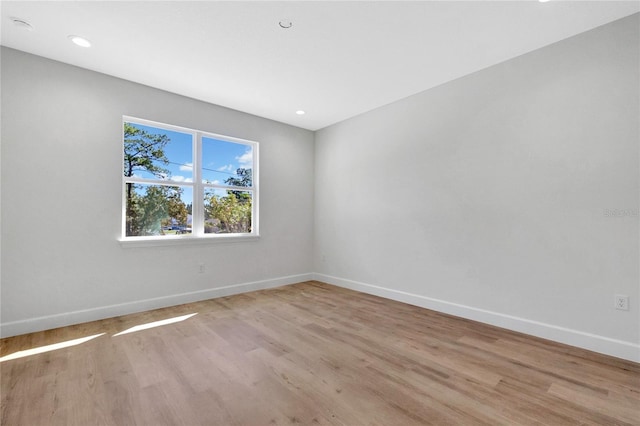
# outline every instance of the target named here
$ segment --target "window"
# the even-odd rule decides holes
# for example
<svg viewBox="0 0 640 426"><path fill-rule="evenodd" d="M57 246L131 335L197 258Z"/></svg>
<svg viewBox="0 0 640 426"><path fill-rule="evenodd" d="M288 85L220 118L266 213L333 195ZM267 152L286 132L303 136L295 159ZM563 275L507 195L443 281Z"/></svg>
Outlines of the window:
<svg viewBox="0 0 640 426"><path fill-rule="evenodd" d="M129 117L123 117L123 215L122 232L124 240L143 239L186 239L200 237L220 237L257 236L257 207L258 203L257 170L258 143Z"/></svg>

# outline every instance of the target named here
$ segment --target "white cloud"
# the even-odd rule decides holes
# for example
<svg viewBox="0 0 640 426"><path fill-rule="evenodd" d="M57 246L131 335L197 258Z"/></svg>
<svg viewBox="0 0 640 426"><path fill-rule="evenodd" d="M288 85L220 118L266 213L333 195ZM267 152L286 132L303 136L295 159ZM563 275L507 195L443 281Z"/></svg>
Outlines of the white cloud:
<svg viewBox="0 0 640 426"><path fill-rule="evenodd" d="M237 159L241 166L241 167L245 168L247 168L243 166L251 166L253 161L252 148L249 147L242 156L240 156L236 157L236 161Z"/></svg>
<svg viewBox="0 0 640 426"><path fill-rule="evenodd" d="M223 166L216 169L218 171L225 172L229 171L234 171L234 167L232 164L228 164L228 165Z"/></svg>
<svg viewBox="0 0 640 426"><path fill-rule="evenodd" d="M193 164L191 163L186 163L179 166L180 171L193 171Z"/></svg>

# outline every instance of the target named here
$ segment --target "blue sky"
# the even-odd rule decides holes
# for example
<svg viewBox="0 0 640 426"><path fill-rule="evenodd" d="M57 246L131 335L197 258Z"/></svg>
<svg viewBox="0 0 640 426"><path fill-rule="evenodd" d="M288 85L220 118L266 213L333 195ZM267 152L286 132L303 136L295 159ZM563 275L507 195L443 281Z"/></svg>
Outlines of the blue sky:
<svg viewBox="0 0 640 426"><path fill-rule="evenodd" d="M251 146L219 140L209 137L202 137L202 144L203 167L202 174L203 182L222 184L230 177L235 176L238 168L251 168L252 156ZM193 181L192 158L192 138L190 134L131 123L131 124L152 134L166 134L170 140L165 147L164 152L170 162L167 166L157 161L157 165L169 171L167 179L177 183ZM183 187L182 199L186 203L192 203L192 187ZM136 170L135 175L142 178L157 178L150 173L140 170ZM220 191L220 195L225 195L226 191Z"/></svg>

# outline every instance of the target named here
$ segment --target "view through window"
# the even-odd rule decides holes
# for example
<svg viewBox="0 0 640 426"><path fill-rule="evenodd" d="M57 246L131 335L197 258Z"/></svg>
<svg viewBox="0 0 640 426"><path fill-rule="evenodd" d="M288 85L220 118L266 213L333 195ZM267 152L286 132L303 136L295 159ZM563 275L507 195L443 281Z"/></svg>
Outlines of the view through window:
<svg viewBox="0 0 640 426"><path fill-rule="evenodd" d="M257 235L257 187L256 182L257 142L248 141L124 116L123 125L123 205L123 234L125 238L136 237L188 237L230 235Z"/></svg>

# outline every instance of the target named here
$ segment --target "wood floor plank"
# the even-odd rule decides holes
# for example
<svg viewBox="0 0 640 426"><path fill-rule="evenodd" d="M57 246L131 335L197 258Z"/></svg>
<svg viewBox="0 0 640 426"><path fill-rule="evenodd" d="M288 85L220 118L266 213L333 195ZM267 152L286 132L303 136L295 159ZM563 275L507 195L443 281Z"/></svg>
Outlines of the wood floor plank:
<svg viewBox="0 0 640 426"><path fill-rule="evenodd" d="M150 311L0 340L0 357L4 357L0 363L0 424L16 426L64 425L304 425L566 425L640 425L640 364L634 363L381 298L313 281L299 284ZM89 337L76 345L37 354L19 352Z"/></svg>

